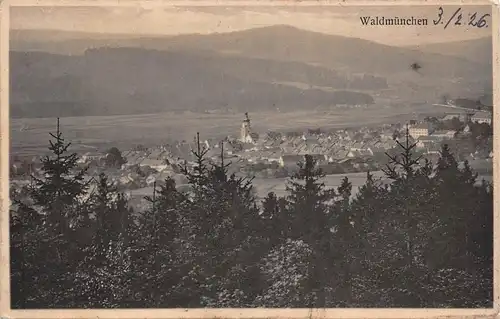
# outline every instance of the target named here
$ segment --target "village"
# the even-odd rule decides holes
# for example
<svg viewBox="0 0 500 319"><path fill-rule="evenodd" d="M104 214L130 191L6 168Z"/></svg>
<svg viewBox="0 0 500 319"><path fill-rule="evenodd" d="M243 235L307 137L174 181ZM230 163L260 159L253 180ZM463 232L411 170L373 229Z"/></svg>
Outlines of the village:
<svg viewBox="0 0 500 319"><path fill-rule="evenodd" d="M462 112L441 117L410 121L408 126L400 124L387 124L377 127L363 127L332 130L309 129L305 132L268 132L262 136L253 131L250 116L246 113L241 125L241 129L237 138L230 136L221 141L200 138L199 147L206 152L207 163L218 163L223 159L226 163L230 163L229 172L241 176L246 176L264 184L289 177L299 168L298 163L304 160L304 155L308 154L314 157L317 165L327 176L368 172L379 172L388 162L388 155L398 154L397 141L404 139L407 127L412 143L416 143L415 152L423 158L436 162L442 144L447 143L460 161L467 161L478 170L480 174L491 175L492 143L491 112ZM174 178L179 189L189 190L187 180L180 168L195 166L193 151L198 149L196 138L192 142L182 141L150 148L139 145L130 150L121 151L113 147L105 153L97 152L89 152L80 155L78 163L81 168L87 168L90 176L96 176L101 172L105 172L118 188L138 200L150 192L154 183L159 185L168 177ZM13 157L11 164L11 183L29 184L29 176L38 174L38 158L32 158L27 160Z"/></svg>

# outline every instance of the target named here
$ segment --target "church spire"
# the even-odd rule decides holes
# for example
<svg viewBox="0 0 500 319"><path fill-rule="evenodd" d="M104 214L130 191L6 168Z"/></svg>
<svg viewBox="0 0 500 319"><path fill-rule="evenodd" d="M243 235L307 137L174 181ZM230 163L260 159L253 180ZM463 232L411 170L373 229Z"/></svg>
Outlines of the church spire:
<svg viewBox="0 0 500 319"><path fill-rule="evenodd" d="M245 112L245 118L242 123L241 129L241 133L240 140L243 142L247 142L251 141L251 132L250 119L248 113L249 112Z"/></svg>

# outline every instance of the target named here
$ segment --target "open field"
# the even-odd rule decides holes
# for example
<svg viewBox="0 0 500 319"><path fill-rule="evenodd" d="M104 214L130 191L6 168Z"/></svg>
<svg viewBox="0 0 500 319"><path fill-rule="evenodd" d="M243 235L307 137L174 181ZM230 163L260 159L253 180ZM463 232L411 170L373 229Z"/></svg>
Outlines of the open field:
<svg viewBox="0 0 500 319"><path fill-rule="evenodd" d="M243 114L237 113L225 113L209 114L185 112L183 113L165 113L141 115L117 116L101 116L69 117L61 119L61 127L66 140L73 142L73 150L82 151L94 148L103 150L115 145L121 149L127 149L137 144L142 144L148 146L158 145L169 140L191 140L198 130L203 138L221 138L229 135L238 136ZM376 105L365 108L335 108L329 111L306 110L286 113L271 111L253 113L249 110L254 130L262 135L270 130L285 131L312 128L340 128L389 123L403 123L420 115L427 114L441 115L447 113L457 113L452 109L428 104L416 106L390 106ZM12 119L10 123L11 153L16 154L24 154L28 155L39 154L45 151L50 138L48 133L54 131L56 123L54 118L32 118L28 119Z"/></svg>
<svg viewBox="0 0 500 319"><path fill-rule="evenodd" d="M263 199L269 192L273 192L278 196L284 196L286 193L286 184L287 178L279 178L267 179L257 178L253 180L253 184L257 193L258 199ZM353 197L358 191L359 187L365 184L367 173L347 173L343 174L327 175L323 180L327 188L336 188L340 186L343 178L347 176L352 185L352 191ZM139 198L145 196L151 196L153 189L152 187L147 187L130 191L130 195L135 198ZM381 171L372 172L375 179L379 179L383 183L390 182L384 178L384 173ZM485 180L491 182L492 180L492 175L482 175L478 177L478 181Z"/></svg>

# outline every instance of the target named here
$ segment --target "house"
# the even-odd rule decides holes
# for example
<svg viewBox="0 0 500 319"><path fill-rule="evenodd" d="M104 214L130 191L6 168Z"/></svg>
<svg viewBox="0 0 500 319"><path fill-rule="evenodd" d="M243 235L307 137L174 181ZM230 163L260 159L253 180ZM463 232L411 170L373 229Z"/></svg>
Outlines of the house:
<svg viewBox="0 0 500 319"><path fill-rule="evenodd" d="M445 139L452 139L455 135L456 132L452 130L440 130L438 131L434 131L431 136L438 138Z"/></svg>
<svg viewBox="0 0 500 319"><path fill-rule="evenodd" d="M130 152L129 152L126 157L127 162L123 165L121 166L126 167L127 167L135 165L139 163L143 160L143 157L140 152L134 151Z"/></svg>
<svg viewBox="0 0 500 319"><path fill-rule="evenodd" d="M372 146L367 149L371 154L371 156L377 156L384 155L385 157L386 149L380 146Z"/></svg>
<svg viewBox="0 0 500 319"><path fill-rule="evenodd" d="M186 143L177 143L171 150L172 156L175 158L182 160L189 160L193 158L192 150L193 150L192 146L190 144Z"/></svg>
<svg viewBox="0 0 500 319"><path fill-rule="evenodd" d="M331 163L338 162L338 161L346 159L348 151L341 149L335 149L337 150L333 150L328 154L330 155L325 155L325 158L328 163Z"/></svg>
<svg viewBox="0 0 500 319"><path fill-rule="evenodd" d="M292 155L282 155L279 160L279 164L281 167L285 167L296 166L300 162L305 162L305 156L307 155L312 156L315 161L316 161L316 165L318 165L323 162L327 159L324 155L312 154L305 154L297 155L299 154L294 154Z"/></svg>
<svg viewBox="0 0 500 319"><path fill-rule="evenodd" d="M327 161L327 157L324 156L326 155L318 154L306 154L312 157L316 164L317 165L318 165L322 163ZM303 156L305 156L304 154Z"/></svg>
<svg viewBox="0 0 500 319"><path fill-rule="evenodd" d="M152 174L150 175L146 178L146 182L145 180L147 186L152 186L156 181L156 176Z"/></svg>
<svg viewBox="0 0 500 319"><path fill-rule="evenodd" d="M430 124L428 123L419 123L409 127L409 133L412 138L417 139L422 136L428 136L432 133L432 129Z"/></svg>
<svg viewBox="0 0 500 319"><path fill-rule="evenodd" d="M441 140L441 138L433 135L429 136L422 136L418 138L416 145L417 148L427 148L431 145L438 144Z"/></svg>
<svg viewBox="0 0 500 319"><path fill-rule="evenodd" d="M442 147L438 144L429 144L425 149L425 154L440 154L441 148Z"/></svg>
<svg viewBox="0 0 500 319"><path fill-rule="evenodd" d="M383 141L393 140L393 133L391 132L384 132L380 134L380 140Z"/></svg>
<svg viewBox="0 0 500 319"><path fill-rule="evenodd" d="M164 160L152 159L146 158L139 163L139 166L144 167L144 166L148 166L158 171L162 171L168 168L170 165L165 162Z"/></svg>
<svg viewBox="0 0 500 319"><path fill-rule="evenodd" d="M296 166L299 162L303 162L305 160L304 155L297 155L293 154L295 155L282 155L279 160L279 164L281 167L285 167Z"/></svg>
<svg viewBox="0 0 500 319"><path fill-rule="evenodd" d="M351 158L347 158L343 159L337 162L339 163L337 164L350 165L353 163L353 159Z"/></svg>
<svg viewBox="0 0 500 319"><path fill-rule="evenodd" d="M273 149L262 151L259 153L261 159L268 162L280 162L280 158L281 150L278 148L274 148L276 149Z"/></svg>
<svg viewBox="0 0 500 319"><path fill-rule="evenodd" d="M166 151L161 149L162 148L158 147L150 150L148 156L149 158L160 159L164 158L166 154Z"/></svg>
<svg viewBox="0 0 500 319"><path fill-rule="evenodd" d="M456 118L457 119L461 122L467 123L470 119L471 118L471 114L464 112L465 113L461 113L449 114L442 118L441 121L447 121L452 120Z"/></svg>
<svg viewBox="0 0 500 319"><path fill-rule="evenodd" d="M368 149L362 148L351 148L347 154L346 156L349 158L365 157L372 156L373 156L374 153L373 152L369 147Z"/></svg>
<svg viewBox="0 0 500 319"><path fill-rule="evenodd" d="M474 123L478 123L481 124L483 123L491 125L492 119L491 113L487 112L477 112L471 117L471 121Z"/></svg>
<svg viewBox="0 0 500 319"><path fill-rule="evenodd" d="M105 155L95 152L88 152L81 156L81 158L76 162L81 163L87 163L91 161L103 159L105 156Z"/></svg>

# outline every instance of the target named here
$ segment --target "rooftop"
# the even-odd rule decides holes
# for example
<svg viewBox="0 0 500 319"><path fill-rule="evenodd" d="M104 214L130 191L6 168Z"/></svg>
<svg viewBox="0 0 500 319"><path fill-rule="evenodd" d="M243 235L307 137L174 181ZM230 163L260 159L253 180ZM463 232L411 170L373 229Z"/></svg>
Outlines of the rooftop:
<svg viewBox="0 0 500 319"><path fill-rule="evenodd" d="M476 118L486 118L490 119L491 117L491 113L482 111L483 112L477 112L471 117Z"/></svg>
<svg viewBox="0 0 500 319"><path fill-rule="evenodd" d="M425 123L419 123L414 125L409 128L410 130L413 129L429 129L429 124Z"/></svg>

